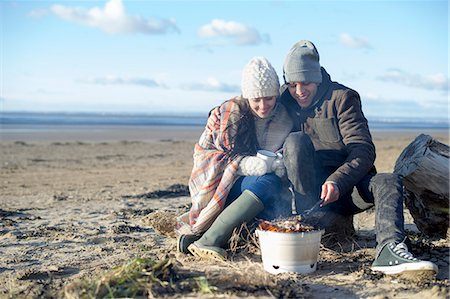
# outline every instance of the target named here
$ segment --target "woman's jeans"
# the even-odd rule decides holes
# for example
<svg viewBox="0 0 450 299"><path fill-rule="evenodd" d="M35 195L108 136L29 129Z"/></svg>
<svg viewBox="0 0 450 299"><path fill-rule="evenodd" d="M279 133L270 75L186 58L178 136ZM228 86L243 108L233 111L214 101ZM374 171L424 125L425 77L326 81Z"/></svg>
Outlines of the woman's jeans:
<svg viewBox="0 0 450 299"><path fill-rule="evenodd" d="M269 173L262 176L242 176L237 180L230 191L226 203L226 207L241 195L244 190L248 190L255 194L264 205L264 210L257 215L257 218L268 220L279 218L292 216L292 208L291 201L283 199L280 195L282 187L281 179L273 173Z"/></svg>
<svg viewBox="0 0 450 299"><path fill-rule="evenodd" d="M352 215L363 211L375 205L375 214L376 212L375 225L378 252L387 242L401 242L405 240L403 206L403 188L401 178L395 174L385 173L377 174L373 171L368 173L355 185L360 196L352 194L352 190L346 194L341 194L340 198L335 202L328 204L325 208L343 215ZM295 191L301 194L305 199L313 202L319 200L321 187L329 175L334 172L335 168L327 167L323 166L323 161L328 158L326 152L316 152L309 136L301 132L290 133L284 144L284 161L287 171L288 177Z"/></svg>

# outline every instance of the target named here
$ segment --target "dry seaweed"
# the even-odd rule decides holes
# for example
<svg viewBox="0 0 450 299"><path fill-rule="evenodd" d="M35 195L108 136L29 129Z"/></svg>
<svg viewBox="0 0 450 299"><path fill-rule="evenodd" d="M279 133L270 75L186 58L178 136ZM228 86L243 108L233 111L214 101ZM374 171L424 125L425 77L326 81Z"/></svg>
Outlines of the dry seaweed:
<svg viewBox="0 0 450 299"><path fill-rule="evenodd" d="M157 211L152 213L151 213L142 218L142 222L150 226L159 234L166 236L172 237L172 238L176 237L175 233L175 229L177 222L176 218L177 214L175 212L165 211Z"/></svg>
<svg viewBox="0 0 450 299"><path fill-rule="evenodd" d="M195 292L202 293L210 293L212 292L205 277L190 273L177 270L175 266L175 260L170 258L164 259L160 261L156 261L150 258L135 258L120 266L104 274L96 280L84 280L75 282L70 284L65 287L64 291L66 298L71 299L96 298L133 298L142 296L151 298L166 295Z"/></svg>

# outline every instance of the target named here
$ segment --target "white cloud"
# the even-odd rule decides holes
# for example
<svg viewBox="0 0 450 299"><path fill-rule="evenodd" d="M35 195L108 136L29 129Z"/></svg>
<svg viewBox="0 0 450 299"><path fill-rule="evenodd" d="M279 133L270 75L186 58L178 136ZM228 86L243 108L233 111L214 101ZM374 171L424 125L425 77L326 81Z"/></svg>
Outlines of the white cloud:
<svg viewBox="0 0 450 299"><path fill-rule="evenodd" d="M132 16L128 15L122 2L122 0L111 0L106 3L104 8L95 7L87 10L86 9L70 7L62 5L54 5L49 9L56 15L65 20L78 23L87 26L98 28L105 32L112 34L117 33L132 33L155 34L164 34L172 31L179 32L175 22L173 19L164 19L160 20L148 19L144 19L138 16Z"/></svg>
<svg viewBox="0 0 450 299"><path fill-rule="evenodd" d="M156 87L160 87L165 88L165 85L152 79L146 78L132 78L124 77L124 78L116 76L104 76L106 77L101 77L90 79L78 80L78 82L91 84L104 85L137 85L152 88Z"/></svg>
<svg viewBox="0 0 450 299"><path fill-rule="evenodd" d="M438 90L447 91L449 86L449 80L444 74L440 73L429 75L424 76L417 74L411 74L403 71L399 69L388 69L384 75L378 77L377 79L382 81L398 83L407 86L425 89L430 90Z"/></svg>
<svg viewBox="0 0 450 299"><path fill-rule="evenodd" d="M234 44L239 45L257 45L265 42L269 43L271 38L267 35L262 36L255 28L233 21L226 21L218 19L214 19L208 24L203 25L198 31L198 35L203 38L220 38L231 39Z"/></svg>
<svg viewBox="0 0 450 299"><path fill-rule="evenodd" d="M353 37L346 33L342 33L340 36L339 41L344 45L351 48L364 48L368 49L372 48L367 39L361 38Z"/></svg>
<svg viewBox="0 0 450 299"><path fill-rule="evenodd" d="M212 91L221 92L236 93L240 93L240 87L236 85L228 84L221 82L216 79L212 77L211 77L206 80L206 81L198 83L194 83L187 85L183 86L183 89L189 90L200 91Z"/></svg>

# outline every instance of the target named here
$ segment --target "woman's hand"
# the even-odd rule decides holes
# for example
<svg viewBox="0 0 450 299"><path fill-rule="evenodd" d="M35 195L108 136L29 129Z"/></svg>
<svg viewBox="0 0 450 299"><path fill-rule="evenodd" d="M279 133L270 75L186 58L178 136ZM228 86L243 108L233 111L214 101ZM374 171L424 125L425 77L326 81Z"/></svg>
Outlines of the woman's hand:
<svg viewBox="0 0 450 299"><path fill-rule="evenodd" d="M267 173L268 170L267 166L266 161L258 157L254 156L245 156L241 161L239 165L239 168L238 172L245 176L261 176Z"/></svg>
<svg viewBox="0 0 450 299"><path fill-rule="evenodd" d="M272 165L272 170L275 174L276 175L281 178L287 176L287 171L284 162L282 158L276 158Z"/></svg>

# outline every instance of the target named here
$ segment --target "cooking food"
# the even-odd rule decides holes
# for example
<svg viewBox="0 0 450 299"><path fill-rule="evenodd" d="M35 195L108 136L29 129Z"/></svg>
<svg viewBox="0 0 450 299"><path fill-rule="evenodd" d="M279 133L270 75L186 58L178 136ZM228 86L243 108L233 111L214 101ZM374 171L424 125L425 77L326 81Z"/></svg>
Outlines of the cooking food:
<svg viewBox="0 0 450 299"><path fill-rule="evenodd" d="M313 226L306 224L301 222L299 217L292 217L284 219L270 221L264 220L260 221L258 227L260 230L278 232L290 233L301 232L307 232L315 230Z"/></svg>

